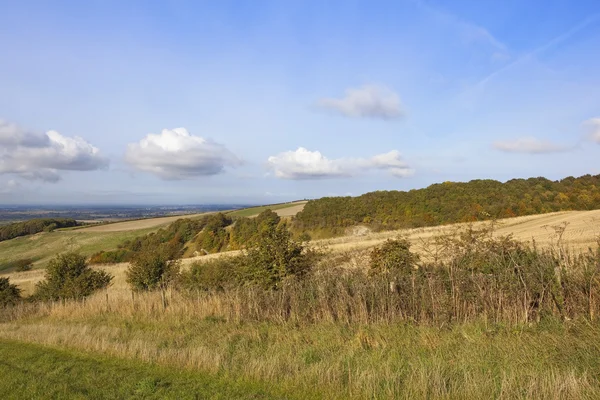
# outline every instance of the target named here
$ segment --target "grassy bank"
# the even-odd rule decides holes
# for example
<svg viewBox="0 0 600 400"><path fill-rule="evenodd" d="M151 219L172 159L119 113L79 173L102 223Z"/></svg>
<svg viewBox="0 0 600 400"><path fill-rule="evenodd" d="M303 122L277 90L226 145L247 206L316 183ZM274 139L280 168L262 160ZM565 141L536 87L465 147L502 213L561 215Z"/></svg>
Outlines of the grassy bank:
<svg viewBox="0 0 600 400"><path fill-rule="evenodd" d="M479 322L437 327L406 324L278 323L274 321L236 322L217 316L181 318L181 314L166 313L152 299L141 299L137 311L114 306L103 310L85 311L90 305L72 304L58 305L47 315L22 316L17 322L0 324L0 338L57 346L120 358L160 364L173 373L182 369L202 372L214 377L225 375L235 380L262 382L305 398L317 388L322 398L508 398L575 399L600 397L600 324L584 322L564 322L548 319L536 324L509 326ZM142 374L131 379L128 391L140 382Z"/></svg>
<svg viewBox="0 0 600 400"><path fill-rule="evenodd" d="M179 399L266 399L311 398L310 394L306 393L301 397L261 384L239 381L223 376L211 375L194 371L186 371L111 357L93 355L71 350L62 350L37 345L1 340L0 345L0 397L4 399Z"/></svg>
<svg viewBox="0 0 600 400"><path fill-rule="evenodd" d="M158 227L138 230L114 232L86 232L78 230L46 232L30 236L16 238L11 240L0 242L0 273L11 271L3 269L3 265L7 265L13 261L28 258L35 260L34 268L44 268L48 261L57 254L66 251L76 251L86 255L90 255L101 250L107 250L114 249L124 241L158 230Z"/></svg>

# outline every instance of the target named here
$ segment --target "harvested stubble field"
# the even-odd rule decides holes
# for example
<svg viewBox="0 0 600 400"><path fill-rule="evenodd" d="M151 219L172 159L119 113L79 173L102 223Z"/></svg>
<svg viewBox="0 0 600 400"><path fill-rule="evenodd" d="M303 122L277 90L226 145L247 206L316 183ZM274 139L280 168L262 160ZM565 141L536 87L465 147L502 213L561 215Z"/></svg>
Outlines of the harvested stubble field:
<svg viewBox="0 0 600 400"><path fill-rule="evenodd" d="M296 215L298 212L302 211L307 202L308 201L300 201L296 202L254 207L233 211L226 214L232 217L255 217L265 210L269 209L277 214L281 217L288 217Z"/></svg>
<svg viewBox="0 0 600 400"><path fill-rule="evenodd" d="M164 217L143 219L104 224L78 229L79 232L114 232L133 231L146 229L163 227L181 218L198 218L211 213L202 213L198 214L183 215Z"/></svg>
<svg viewBox="0 0 600 400"><path fill-rule="evenodd" d="M531 243L535 241L536 245L544 247L556 245L559 238L559 231L565 228L561 240L563 245L574 251L584 251L595 244L600 236L600 209L590 211L569 211L502 219L492 222L488 221L469 224L465 223L433 227L400 230L396 231L371 232L366 229L350 229L347 236L321 240L314 242L328 247L334 251L359 250L375 246L388 239L397 237L401 235L407 237L418 249L423 242L440 236L453 234L457 229L466 228L472 225L475 229L493 225L493 235L498 236L504 236L511 235L517 241Z"/></svg>

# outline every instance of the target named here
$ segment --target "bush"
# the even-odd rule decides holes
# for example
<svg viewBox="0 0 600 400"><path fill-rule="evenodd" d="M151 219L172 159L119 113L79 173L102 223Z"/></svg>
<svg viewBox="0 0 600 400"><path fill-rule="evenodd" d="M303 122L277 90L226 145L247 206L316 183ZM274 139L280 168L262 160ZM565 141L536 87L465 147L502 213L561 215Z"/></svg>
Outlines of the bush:
<svg viewBox="0 0 600 400"><path fill-rule="evenodd" d="M165 288L177 278L180 268L180 264L179 260L170 261L168 254L159 250L148 251L138 254L132 261L127 271L127 281L133 290L138 291L145 291Z"/></svg>
<svg viewBox="0 0 600 400"><path fill-rule="evenodd" d="M242 274L242 279L247 282L254 283L266 288L276 289L284 278L292 276L300 277L310 271L312 265L309 253L305 252L303 244L292 239L286 225L280 225L276 227L272 226L265 226L257 241L257 245L249 250L245 256L245 270Z"/></svg>
<svg viewBox="0 0 600 400"><path fill-rule="evenodd" d="M113 277L104 271L95 271L89 267L84 256L72 252L59 255L50 262L47 267L44 281L37 283L36 288L35 297L40 299L49 300L70 299L68 298L78 299L83 298L91 294L95 291L107 287L110 283Z"/></svg>
<svg viewBox="0 0 600 400"><path fill-rule="evenodd" d="M199 291L207 291L222 290L238 286L240 282L240 272L245 262L245 257L241 256L235 257L224 257L217 259L194 263L189 270L181 273L179 281L180 287L185 290L192 292Z"/></svg>
<svg viewBox="0 0 600 400"><path fill-rule="evenodd" d="M20 296L21 290L15 285L9 283L9 278L0 278L0 307L4 307L15 304L21 300L21 294Z"/></svg>
<svg viewBox="0 0 600 400"><path fill-rule="evenodd" d="M13 270L17 272L21 272L28 271L32 269L32 265L34 260L28 258L24 259L19 259L12 261L4 262L0 262L0 271L9 270Z"/></svg>
<svg viewBox="0 0 600 400"><path fill-rule="evenodd" d="M134 252L127 249L118 249L113 251L101 251L92 255L89 261L90 264L106 264L126 262L130 261L134 257Z"/></svg>
<svg viewBox="0 0 600 400"><path fill-rule="evenodd" d="M370 255L370 270L372 274L402 274L400 275L409 274L415 269L419 260L419 256L410 252L410 244L407 239L401 238L402 239L388 240L380 247L375 248Z"/></svg>

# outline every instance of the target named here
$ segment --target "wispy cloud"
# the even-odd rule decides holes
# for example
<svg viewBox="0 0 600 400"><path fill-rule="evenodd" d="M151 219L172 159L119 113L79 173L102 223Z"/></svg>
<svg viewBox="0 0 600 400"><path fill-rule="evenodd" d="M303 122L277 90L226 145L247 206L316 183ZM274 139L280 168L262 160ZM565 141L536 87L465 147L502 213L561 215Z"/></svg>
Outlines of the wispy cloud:
<svg viewBox="0 0 600 400"><path fill-rule="evenodd" d="M462 18L445 10L443 10L423 0L411 0L419 9L424 11L442 23L452 26L465 41L469 43L479 43L488 46L491 52L490 59L493 61L505 61L511 58L508 47L501 41L497 38L487 29L475 23Z"/></svg>
<svg viewBox="0 0 600 400"><path fill-rule="evenodd" d="M587 131L588 131L587 136L589 139L599 144L600 144L600 117L596 118L592 118L584 122L583 124Z"/></svg>
<svg viewBox="0 0 600 400"><path fill-rule="evenodd" d="M334 98L324 98L319 100L317 104L320 108L338 113L347 117L362 118L389 119L399 118L405 115L399 96L393 91L385 86L375 85L365 85L358 88L350 88L346 90L344 97L338 99Z"/></svg>
<svg viewBox="0 0 600 400"><path fill-rule="evenodd" d="M535 154L542 154L562 152L573 150L575 147L553 143L552 142L531 137L525 137L513 140L503 141L498 141L493 144L493 147L498 150L506 152Z"/></svg>

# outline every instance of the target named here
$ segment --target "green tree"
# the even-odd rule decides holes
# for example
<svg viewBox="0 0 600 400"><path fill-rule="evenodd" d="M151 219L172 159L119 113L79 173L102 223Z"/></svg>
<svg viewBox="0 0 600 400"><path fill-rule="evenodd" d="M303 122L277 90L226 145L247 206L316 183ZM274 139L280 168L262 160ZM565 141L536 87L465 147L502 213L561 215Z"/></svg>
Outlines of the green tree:
<svg viewBox="0 0 600 400"><path fill-rule="evenodd" d="M263 230L258 238L256 246L249 249L246 256L246 267L245 280L251 282L256 283L266 288L276 289L284 278L292 276L302 276L311 270L311 261L301 242L294 241L291 237L291 234L285 225L271 226Z"/></svg>
<svg viewBox="0 0 600 400"><path fill-rule="evenodd" d="M160 289L164 289L177 278L180 270L180 260L169 260L168 254L159 250L153 251L146 251L139 254L132 260L126 274L127 281L133 290L138 291L146 291Z"/></svg>
<svg viewBox="0 0 600 400"><path fill-rule="evenodd" d="M50 261L46 270L45 279L36 285L35 297L41 299L50 300L67 299L72 298L79 299L87 296L100 289L105 288L109 285L113 277L105 271L97 271L90 268L87 263L85 257L77 253L71 252L69 253L60 254Z"/></svg>
<svg viewBox="0 0 600 400"><path fill-rule="evenodd" d="M9 278L0 278L0 307L4 307L15 304L21 300L21 290L15 285L10 283Z"/></svg>
<svg viewBox="0 0 600 400"><path fill-rule="evenodd" d="M410 243L407 239L401 238L402 239L388 240L380 247L375 248L370 255L370 272L373 274L391 274L395 275L399 274L403 275L412 272L416 266L419 259L418 255L410 252Z"/></svg>

